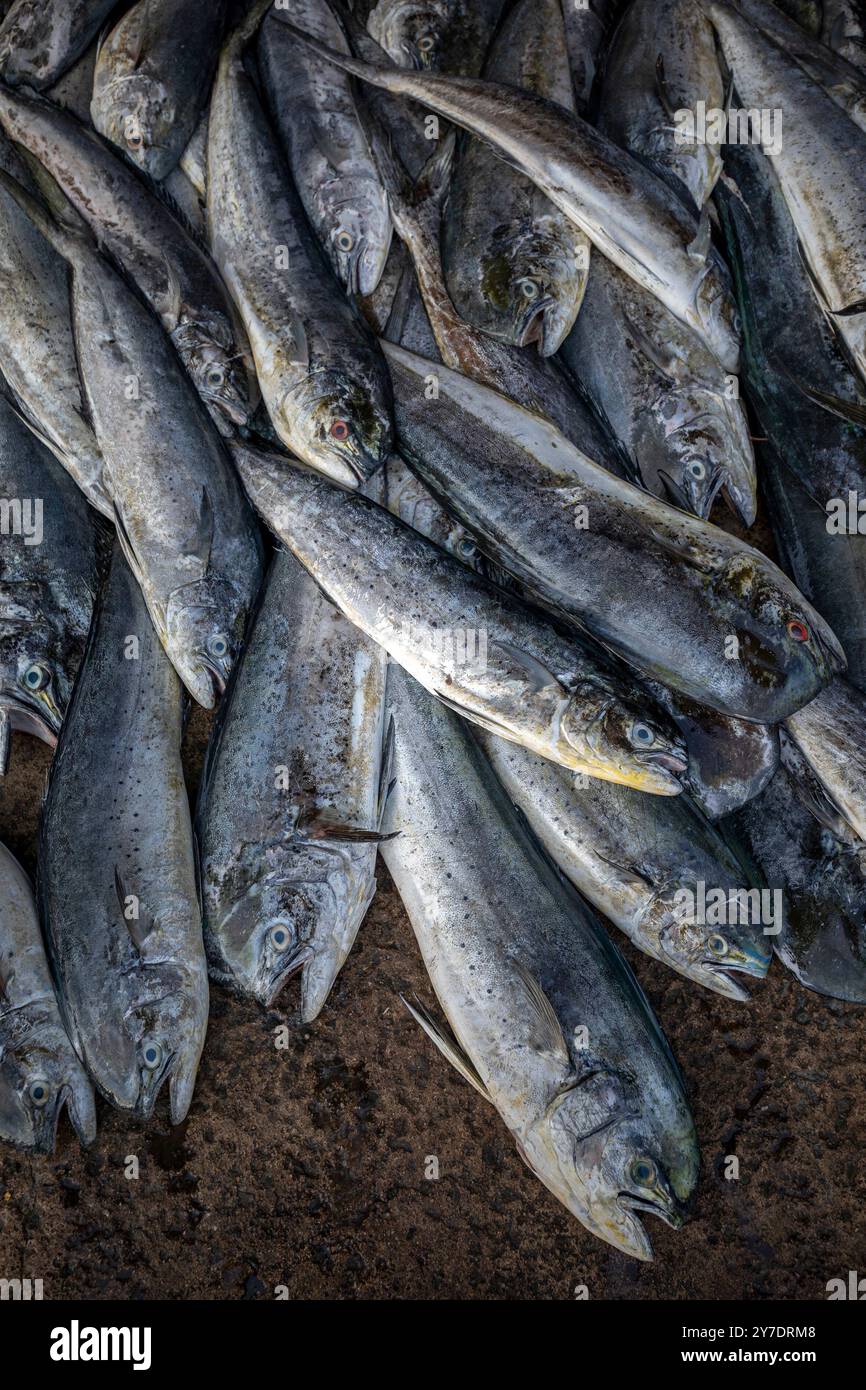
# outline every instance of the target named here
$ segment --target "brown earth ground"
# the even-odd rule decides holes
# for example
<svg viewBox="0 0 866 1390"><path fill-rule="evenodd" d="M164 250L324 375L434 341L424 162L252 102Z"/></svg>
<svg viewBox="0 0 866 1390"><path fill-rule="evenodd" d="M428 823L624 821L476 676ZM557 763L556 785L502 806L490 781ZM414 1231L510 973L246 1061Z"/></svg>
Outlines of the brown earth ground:
<svg viewBox="0 0 866 1390"><path fill-rule="evenodd" d="M293 1298L571 1299L582 1284L593 1299L823 1298L828 1279L866 1268L866 1012L809 994L777 963L749 1007L706 994L625 946L683 1068L704 1157L694 1218L680 1233L650 1221L657 1259L649 1266L627 1258L587 1234L526 1170L498 1116L448 1067L402 1007L400 992L434 1002L405 912L383 868L378 893L347 964L317 1025L291 1031L288 1049L277 1050L274 1031L292 1016L236 1001L214 987L209 1034L190 1116L173 1131L162 1101L158 1120L142 1131L100 1102L98 1140L83 1154L64 1116L54 1157L32 1159L0 1145L0 1277L42 1278L46 1298L273 1299L279 1287ZM0 834L32 874L38 805L49 762L47 747L16 735L11 775L0 788ZM194 794L208 722L197 712L187 736L190 788ZM739 1158L739 1180L723 1177L727 1154ZM139 1158L139 1180L124 1176L129 1154ZM424 1176L430 1156L438 1158L438 1181Z"/></svg>

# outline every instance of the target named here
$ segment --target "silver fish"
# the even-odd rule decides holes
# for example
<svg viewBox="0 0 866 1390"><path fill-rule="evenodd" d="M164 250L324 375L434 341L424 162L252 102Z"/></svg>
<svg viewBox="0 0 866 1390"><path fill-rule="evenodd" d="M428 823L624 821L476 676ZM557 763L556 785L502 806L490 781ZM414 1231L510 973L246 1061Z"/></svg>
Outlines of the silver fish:
<svg viewBox="0 0 866 1390"><path fill-rule="evenodd" d="M159 636L189 692L203 707L212 708L221 694L238 651L261 578L261 542L255 519L247 505L224 445L202 406L157 318L98 253L85 229L58 224L19 184L0 176L42 233L69 263L75 344L94 432L104 458L104 480L125 554L138 580Z"/></svg>
<svg viewBox="0 0 866 1390"><path fill-rule="evenodd" d="M387 781L383 735L386 653L341 616L293 556L280 550L275 556L230 697L209 750L199 796L197 827L206 944L212 977L268 1006L300 970L300 1017L307 1024L318 1015L347 956L375 891L375 868L383 786Z"/></svg>
<svg viewBox="0 0 866 1390"><path fill-rule="evenodd" d="M563 0L562 8L576 107L578 114L585 115L589 106L611 16L611 0L584 0L578 4Z"/></svg>
<svg viewBox="0 0 866 1390"><path fill-rule="evenodd" d="M101 571L104 549L102 529L77 488L16 414L4 395L0 392L0 508L3 536L0 557L0 774L7 770L12 730L32 733L53 746L56 741L83 655Z"/></svg>
<svg viewBox="0 0 866 1390"><path fill-rule="evenodd" d="M866 726L866 696L843 679L836 679L812 701L787 719L784 727L811 767L831 805L850 827L856 839L866 845L866 755L863 748L864 730Z"/></svg>
<svg viewBox="0 0 866 1390"><path fill-rule="evenodd" d="M633 690L615 682L581 643L559 637L542 616L455 559L363 495L339 489L309 471L290 467L283 459L234 444L235 461L251 500L274 532L289 547L342 612L441 699L467 717L566 766L664 795L678 794L686 761L676 740L632 699Z"/></svg>
<svg viewBox="0 0 866 1390"><path fill-rule="evenodd" d="M89 1145L96 1137L96 1115L92 1088L68 1038L62 1022L43 945L36 905L29 879L8 849L0 844L0 1139L17 1147L49 1154L54 1148L59 1118L65 1106L82 1145Z"/></svg>
<svg viewBox="0 0 866 1390"><path fill-rule="evenodd" d="M261 27L257 50L258 64L272 117L288 161L288 166L309 218L338 278L351 293L366 296L374 291L382 275L391 242L392 229L386 197L378 177L357 111L350 78L334 71L333 66L304 53L280 21L282 14L334 47L350 52L341 27L325 0L290 0L279 10L272 10Z"/></svg>
<svg viewBox="0 0 866 1390"><path fill-rule="evenodd" d="M482 550L512 574L550 610L580 625L638 670L720 712L763 723L775 723L812 698L845 664L844 654L830 628L775 565L751 547L706 522L668 506L598 467L548 424L502 396L442 366L432 368L438 392L435 403L425 398L432 364L383 341L394 381L398 437L402 456L455 517L474 534Z"/></svg>
<svg viewBox="0 0 866 1390"><path fill-rule="evenodd" d="M482 731L477 735L501 784L554 861L588 900L647 954L708 989L740 1001L750 998L740 978L763 979L772 955L770 943L759 925L732 923L717 927L700 918L699 886L728 894L730 898L753 885L748 871L714 827L694 807L687 796L671 799L648 798L630 788L579 777Z"/></svg>
<svg viewBox="0 0 866 1390"><path fill-rule="evenodd" d="M641 1218L647 1212L678 1228L685 1218L700 1166L694 1129L677 1068L638 984L590 911L554 873L512 811L465 726L394 665L389 672L389 713L395 722L395 786L388 803L385 828L400 833L381 850L404 903L448 1026L435 1022L421 1005L410 1009L443 1054L500 1113L529 1168L588 1230L636 1259L651 1260L652 1248Z"/></svg>
<svg viewBox="0 0 866 1390"><path fill-rule="evenodd" d="M119 1108L148 1119L163 1083L169 1078L171 1123L180 1124L190 1105L208 1019L207 968L201 932L191 823L180 755L184 693L153 629L138 586L116 547L82 670L52 768L40 829L39 903L67 1030L99 1092Z"/></svg>
<svg viewBox="0 0 866 1390"><path fill-rule="evenodd" d="M90 111L94 127L154 179L164 179L178 163L206 106L216 65L227 9L227 0L210 0L205 6L198 0L137 0L102 39L96 62Z"/></svg>
<svg viewBox="0 0 866 1390"><path fill-rule="evenodd" d="M391 451L391 407L389 374L376 342L324 262L244 64L244 53L269 5L257 0L245 22L231 35L222 52L210 110L207 189L210 238L214 256L248 332L260 387L273 427L284 446L337 481L353 487L374 473Z"/></svg>
<svg viewBox="0 0 866 1390"><path fill-rule="evenodd" d="M606 418L633 466L632 472L651 493L706 519L720 493L747 527L753 524L757 509L757 479L748 422L739 394L737 378L724 373L697 335L673 317L663 305L610 262L595 257L581 313L561 351L562 360L587 391L597 410Z"/></svg>
<svg viewBox="0 0 866 1390"><path fill-rule="evenodd" d="M301 42L346 71L393 94L419 101L494 146L506 161L520 169L585 233L596 248L667 305L673 314L696 330L727 371L736 372L739 352L738 327L727 272L710 243L710 221L703 214L700 223L667 186L640 163L577 116L533 94L484 81L378 67L339 53L291 26Z"/></svg>
<svg viewBox="0 0 866 1390"><path fill-rule="evenodd" d="M0 77L7 83L25 85L38 90L50 87L83 53L114 5L114 0L15 0L0 27Z"/></svg>
<svg viewBox="0 0 866 1390"><path fill-rule="evenodd" d="M590 262L590 244L586 236L522 172L506 165L486 141L466 137L457 159L444 218L443 261L449 293L460 315L471 325L515 346L536 345L541 356L552 356L569 332L581 306ZM518 0L497 34L483 72L487 80L524 89L573 111L574 104L560 0Z"/></svg>
<svg viewBox="0 0 866 1390"><path fill-rule="evenodd" d="M95 132L86 128L68 112L22 90L0 89L0 122L10 138L30 151L58 184L98 240L123 269L159 315L199 393L224 433L246 422L250 412L247 383L240 361L246 346L233 323L227 296L213 265L174 212L140 173L119 157Z"/></svg>

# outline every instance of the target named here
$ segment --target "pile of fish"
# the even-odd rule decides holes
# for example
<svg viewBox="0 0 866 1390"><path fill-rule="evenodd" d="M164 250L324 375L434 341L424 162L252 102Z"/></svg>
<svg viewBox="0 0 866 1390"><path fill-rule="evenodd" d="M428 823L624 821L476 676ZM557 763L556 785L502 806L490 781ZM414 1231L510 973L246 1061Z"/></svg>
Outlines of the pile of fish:
<svg viewBox="0 0 866 1390"><path fill-rule="evenodd" d="M0 1138L49 1153L64 1107L84 1145L96 1135L97 1097L144 1121L165 1084L173 1123L187 1114L206 1037L209 979L267 1007L284 991L306 1025L321 1012L371 903L380 853L404 902L440 1007L403 1001L431 1041L502 1116L528 1166L589 1231L638 1259L652 1258L645 1215L682 1225L697 1185L698 1145L679 1069L615 935L740 1009L776 955L809 989L866 1003L866 25L862 4L756 0L244 0L14 0L0 7L0 761L26 758L28 734L55 747L41 818L36 888L0 846ZM215 712L197 806L191 815L180 751L190 701Z"/></svg>

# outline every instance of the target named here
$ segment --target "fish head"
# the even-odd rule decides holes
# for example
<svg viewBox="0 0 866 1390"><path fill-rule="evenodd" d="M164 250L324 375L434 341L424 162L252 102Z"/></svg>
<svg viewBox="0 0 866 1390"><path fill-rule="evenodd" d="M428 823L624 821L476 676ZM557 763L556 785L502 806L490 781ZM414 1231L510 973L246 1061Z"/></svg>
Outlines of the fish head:
<svg viewBox="0 0 866 1390"><path fill-rule="evenodd" d="M171 336L197 391L222 434L231 434L233 427L244 427L250 418L251 406L242 356L237 349L229 323L222 316L180 308Z"/></svg>
<svg viewBox="0 0 866 1390"><path fill-rule="evenodd" d="M147 994L138 1000L128 1019L130 1038L133 1048L130 1059L132 1072L129 1077L131 1106L138 1118L146 1121L152 1115L158 1095L165 1081L169 1080L170 1110L173 1125L180 1123L186 1115L191 1101L205 1034L208 1005L207 989L202 980L193 979L185 967L167 964L148 968Z"/></svg>
<svg viewBox="0 0 866 1390"><path fill-rule="evenodd" d="M698 1150L692 1120L678 1087L672 1084L660 1088L657 1098L639 1096L637 1084L610 1071L598 1070L566 1087L556 1096L544 1115L521 1139L521 1151L529 1166L586 1228L627 1254L642 1261L652 1260L652 1247L640 1216L645 1213L655 1215L676 1229L684 1223L698 1176Z"/></svg>
<svg viewBox="0 0 866 1390"><path fill-rule="evenodd" d="M313 374L305 379L301 387L289 392L281 406L286 431L294 438L303 437L304 447L297 450L309 464L345 487L356 488L365 482L382 467L392 450L392 427L390 401L385 399L372 375L368 380L354 380L342 371L332 370Z"/></svg>
<svg viewBox="0 0 866 1390"><path fill-rule="evenodd" d="M306 1023L316 1018L350 949L360 917L352 908L358 889L342 860L346 857L334 846L311 846L300 843L288 866L252 883L215 926L208 926L207 943L209 956L216 973L241 994L255 998L265 1007L270 1006L297 972L301 971L301 1016Z"/></svg>
<svg viewBox="0 0 866 1390"><path fill-rule="evenodd" d="M722 263L710 254L696 293L693 312L693 325L713 351L726 372L733 374L737 372L739 364L741 325L728 275Z"/></svg>
<svg viewBox="0 0 866 1390"><path fill-rule="evenodd" d="M213 709L221 698L242 643L248 614L247 602L240 589L221 575L209 570L201 579L179 587L170 595L165 612L164 643L184 684L197 703L206 709Z"/></svg>
<svg viewBox="0 0 866 1390"><path fill-rule="evenodd" d="M753 524L756 512L756 483L753 452L745 417L736 400L728 400L688 381L667 387L639 427L635 452L646 487L677 507L707 520L720 492L746 526Z"/></svg>
<svg viewBox="0 0 866 1390"><path fill-rule="evenodd" d="M18 1147L45 1154L53 1152L60 1115L65 1107L82 1144L92 1144L96 1134L95 1102L91 1085L68 1041L58 1027L54 1039L38 1028L19 1046L4 1050L0 1064L0 1137Z"/></svg>
<svg viewBox="0 0 866 1390"><path fill-rule="evenodd" d="M170 173L176 161L173 145L177 120L176 107L169 91L162 82L141 71L128 71L128 62L120 66L109 62L107 72L101 74L99 65L95 74L91 114L95 127L138 167L155 180L161 180Z"/></svg>
<svg viewBox="0 0 866 1390"><path fill-rule="evenodd" d="M419 70L436 69L440 60L442 44L454 7L454 0L380 0L369 16L367 27L371 35L396 64L404 68Z"/></svg>
<svg viewBox="0 0 866 1390"><path fill-rule="evenodd" d="M714 595L730 619L732 636L736 637L736 658L752 689L762 693L767 723L775 722L811 700L831 680L845 670L847 663L843 648L829 626L778 567L754 550L739 550L713 581Z"/></svg>
<svg viewBox="0 0 866 1390"><path fill-rule="evenodd" d="M582 682L571 696L561 716L560 730L563 737L576 753L597 769L597 776L660 795L677 795L682 789L679 778L688 769L688 757L683 739L671 721L659 710L649 715L635 703L618 696L611 687L599 682Z"/></svg>
<svg viewBox="0 0 866 1390"><path fill-rule="evenodd" d="M502 340L523 347L534 344L542 357L556 353L572 328L585 291L588 269L585 246L574 233L566 233L548 217L525 223L501 225L492 236L489 248L480 259L480 278L457 292L458 307L477 327Z"/></svg>
<svg viewBox="0 0 866 1390"><path fill-rule="evenodd" d="M740 1002L750 999L742 978L759 980L766 976L772 957L770 938L765 935L760 925L754 925L739 911L727 911L725 925L715 925L699 918L696 908L697 899L696 882L684 879L668 885L654 897L638 926L641 937L654 955L686 977L717 993ZM724 889L732 909L737 906L739 889Z"/></svg>
<svg viewBox="0 0 866 1390"><path fill-rule="evenodd" d="M378 187L369 181L340 179L326 181L315 193L325 222L330 228L331 252L340 279L351 295L369 296L375 290L383 272L391 242L392 225L387 203Z"/></svg>
<svg viewBox="0 0 866 1390"><path fill-rule="evenodd" d="M56 741L70 697L75 674L82 656L83 642L74 640L65 630L60 620L53 622L46 612L27 608L5 614L0 623L0 705L6 712L11 728L30 733L53 745Z"/></svg>

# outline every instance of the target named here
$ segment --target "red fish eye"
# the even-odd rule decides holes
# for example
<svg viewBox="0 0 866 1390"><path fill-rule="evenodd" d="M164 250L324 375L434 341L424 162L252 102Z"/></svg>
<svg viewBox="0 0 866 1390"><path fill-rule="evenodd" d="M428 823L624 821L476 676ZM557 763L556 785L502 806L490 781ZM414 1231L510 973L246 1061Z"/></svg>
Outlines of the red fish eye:
<svg viewBox="0 0 866 1390"><path fill-rule="evenodd" d="M349 435L349 427L347 421L340 419L336 419L331 426L330 433L333 438L339 442L345 441Z"/></svg>
<svg viewBox="0 0 866 1390"><path fill-rule="evenodd" d="M787 629L791 637L798 642L805 642L809 640L810 635L808 627L803 623L797 620L793 620L787 623Z"/></svg>

